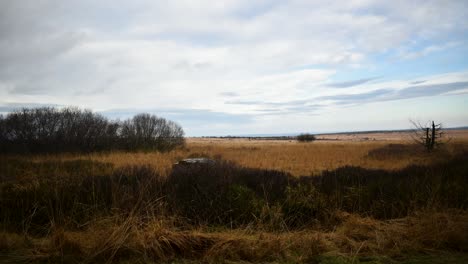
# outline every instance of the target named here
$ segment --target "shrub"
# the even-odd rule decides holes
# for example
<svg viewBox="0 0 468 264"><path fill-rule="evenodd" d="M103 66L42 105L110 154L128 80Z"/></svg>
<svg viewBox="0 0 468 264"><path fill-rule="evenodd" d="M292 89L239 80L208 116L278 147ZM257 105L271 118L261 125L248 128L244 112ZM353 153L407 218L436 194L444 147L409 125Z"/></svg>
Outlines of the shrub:
<svg viewBox="0 0 468 264"><path fill-rule="evenodd" d="M464 176L468 174L468 155L465 153L447 162L426 166L412 166L396 171L390 171L378 169L367 169L359 167L347 166L331 171L324 171L321 176L312 179L322 194L327 202L326 208L343 210L349 212L363 214L385 219L407 216L412 211L425 208L447 208L468 209L468 191L463 186L468 186L468 178Z"/></svg>
<svg viewBox="0 0 468 264"><path fill-rule="evenodd" d="M279 171L243 168L232 163L222 161L218 161L212 164L195 164L188 166L175 166L167 181L168 200L174 212L195 223L222 224L228 223L234 225L246 224L254 220L262 203L275 203L284 199L285 191L292 176Z"/></svg>
<svg viewBox="0 0 468 264"><path fill-rule="evenodd" d="M184 144L184 132L180 126L172 121L157 117L153 115L145 114L138 114L131 119L124 121L121 125L120 135L123 143L127 150L139 149L144 150L169 150Z"/></svg>
<svg viewBox="0 0 468 264"><path fill-rule="evenodd" d="M0 152L7 153L46 153L103 151L121 149L132 151L143 150L151 150L166 151L184 144L184 133L182 128L174 122L148 114L141 114L123 122L111 121L100 115L87 110L81 110L77 108L66 108L60 109L47 107L30 109L26 108L10 113L5 117L0 116Z"/></svg>
<svg viewBox="0 0 468 264"><path fill-rule="evenodd" d="M306 133L302 134L301 134L296 137L296 139L300 142L310 142L316 140L316 139L315 135L310 134Z"/></svg>
<svg viewBox="0 0 468 264"><path fill-rule="evenodd" d="M326 204L320 190L311 184L302 184L288 187L286 191L286 197L284 201L281 205L285 223L290 227L302 227L310 224L318 219L323 218L322 215L326 213L327 208L325 206Z"/></svg>

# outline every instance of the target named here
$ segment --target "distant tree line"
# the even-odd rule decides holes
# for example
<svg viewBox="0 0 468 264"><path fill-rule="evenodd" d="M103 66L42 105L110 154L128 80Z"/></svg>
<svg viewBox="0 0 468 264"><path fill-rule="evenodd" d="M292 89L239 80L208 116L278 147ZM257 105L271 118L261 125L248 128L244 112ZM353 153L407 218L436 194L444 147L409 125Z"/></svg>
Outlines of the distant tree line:
<svg viewBox="0 0 468 264"><path fill-rule="evenodd" d="M69 152L88 152L113 150L136 151L167 151L184 144L184 132L181 126L174 122L157 116L144 113L123 121L114 121L92 111L71 107L64 108L43 107L39 108L24 108L10 113L5 116L0 115L0 153L46 153Z"/></svg>

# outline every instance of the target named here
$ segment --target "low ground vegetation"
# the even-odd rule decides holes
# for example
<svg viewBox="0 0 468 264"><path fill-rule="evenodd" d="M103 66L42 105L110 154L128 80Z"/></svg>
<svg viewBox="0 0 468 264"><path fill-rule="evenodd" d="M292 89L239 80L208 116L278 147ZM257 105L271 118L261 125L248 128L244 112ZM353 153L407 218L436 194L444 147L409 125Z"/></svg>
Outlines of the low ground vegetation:
<svg viewBox="0 0 468 264"><path fill-rule="evenodd" d="M404 260L406 256L444 252L457 260L465 259L468 248L468 177L468 152L461 146L448 148L443 156L423 152L408 154L406 147L383 144L374 146L362 157L376 163L390 162L399 157L405 159L406 155L421 159L420 163L395 169L379 169L352 163L311 175L294 175L286 171L250 167L228 160L221 154L210 153L217 160L214 164L160 168L155 163L145 164L145 157L167 157L166 163L177 158L207 154L196 150L177 150L167 153L14 156L10 155L0 157L0 216L1 222L0 255L11 261L26 262L69 262L82 261L90 263L113 262L136 262L199 261L217 263L226 261L307 263L364 262L370 256L387 256L386 262ZM134 155L141 158L137 164L127 159ZM125 162L115 159L121 156L126 157Z"/></svg>

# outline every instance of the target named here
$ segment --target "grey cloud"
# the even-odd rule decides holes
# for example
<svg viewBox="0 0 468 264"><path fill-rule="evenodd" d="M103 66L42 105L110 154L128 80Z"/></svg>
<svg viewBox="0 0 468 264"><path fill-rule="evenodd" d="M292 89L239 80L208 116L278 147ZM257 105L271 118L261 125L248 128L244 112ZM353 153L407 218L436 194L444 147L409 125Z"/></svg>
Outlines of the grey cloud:
<svg viewBox="0 0 468 264"><path fill-rule="evenodd" d="M262 105L266 103L259 101L254 101L240 100L236 100L234 101L227 101L223 103L227 104L244 105L257 105L262 104Z"/></svg>
<svg viewBox="0 0 468 264"><path fill-rule="evenodd" d="M263 109L258 109L257 112L264 113L262 112L275 113L282 112L282 110L278 108L261 108Z"/></svg>
<svg viewBox="0 0 468 264"><path fill-rule="evenodd" d="M60 107L63 105L48 103L50 104L32 103L0 103L0 112L3 113L7 113L24 108L28 108L47 107Z"/></svg>
<svg viewBox="0 0 468 264"><path fill-rule="evenodd" d="M449 92L463 89L468 88L468 82L452 82L454 83L435 84L429 85L411 86L401 90L397 94L397 98L402 99L418 97L429 96L434 96L443 94Z"/></svg>
<svg viewBox="0 0 468 264"><path fill-rule="evenodd" d="M38 58L42 59L46 58L50 59L52 55L59 53L74 45L81 36L76 30L68 30L62 20L63 16L60 2L48 0L42 1L2 1L0 9L0 35L2 36L0 42L0 57L3 66L14 61L25 61L29 62L34 61Z"/></svg>
<svg viewBox="0 0 468 264"><path fill-rule="evenodd" d="M180 61L173 65L173 69L177 70L190 71L197 71L212 68L213 66L211 63L207 62L192 62L194 63L184 60L182 61Z"/></svg>
<svg viewBox="0 0 468 264"><path fill-rule="evenodd" d="M50 14L54 12L60 4L55 1L43 0L45 1L2 1L0 11L0 32L3 38L15 37L19 35L27 35L36 34L38 30L42 30L47 27L43 23L45 18L50 19L50 17L44 17L45 14Z"/></svg>
<svg viewBox="0 0 468 264"><path fill-rule="evenodd" d="M273 106L282 106L299 105L307 104L308 100L297 100L285 102L273 102L261 101L251 100L253 101L245 100L235 100L233 101L226 101L225 104L244 105L254 105Z"/></svg>
<svg viewBox="0 0 468 264"><path fill-rule="evenodd" d="M229 123L233 124L240 123L244 123L252 121L252 116L243 114L234 114L219 112L203 109L110 109L112 110L101 111L102 114L111 118L126 118L134 116L134 115L142 112L155 114L181 123L183 126L183 124L220 123Z"/></svg>
<svg viewBox="0 0 468 264"><path fill-rule="evenodd" d="M223 92L221 93L218 94L225 97L235 97L239 96L239 94L235 92Z"/></svg>
<svg viewBox="0 0 468 264"><path fill-rule="evenodd" d="M413 85L425 83L427 81L425 80L421 80L419 81L413 81L409 83Z"/></svg>
<svg viewBox="0 0 468 264"><path fill-rule="evenodd" d="M244 101L238 100L240 101L232 101L224 102L228 104L247 105L259 106L264 107L256 110L260 115L276 115L298 113L309 113L320 109L325 106L318 104L310 104L310 101L314 100L296 100L284 102L277 102L255 101Z"/></svg>
<svg viewBox="0 0 468 264"><path fill-rule="evenodd" d="M227 101L223 103L227 104L242 105L271 105L275 103L272 103L259 101L249 100L234 100L232 101Z"/></svg>
<svg viewBox="0 0 468 264"><path fill-rule="evenodd" d="M46 34L42 36L28 36L28 38L17 38L3 39L0 43L0 58L4 64L4 66L12 66L12 64L18 64L33 63L49 61L59 55L64 53L79 44L84 38L84 34L79 32L70 32L65 31L61 32L57 32Z"/></svg>
<svg viewBox="0 0 468 264"><path fill-rule="evenodd" d="M364 93L356 94L345 94L329 96L323 96L315 99L322 100L333 100L337 104L348 104L372 102L383 101L388 101L430 96L435 96L442 95L445 93L468 88L468 82L455 82L451 83L435 84L411 86L398 90L390 89L380 89Z"/></svg>
<svg viewBox="0 0 468 264"><path fill-rule="evenodd" d="M363 84L374 80L380 78L378 77L374 77L370 78L363 78L365 79L352 80L343 82L339 82L328 84L329 87L338 88L346 88Z"/></svg>
<svg viewBox="0 0 468 264"><path fill-rule="evenodd" d="M183 128L188 136L198 136L210 134L215 134L219 133L214 126L219 125L237 126L251 124L253 121L254 115L238 114L234 114L219 112L203 109L111 109L113 110L101 111L100 113L112 119L123 119L131 117L139 113L149 113L157 115L179 123ZM213 125L213 129L209 128Z"/></svg>
<svg viewBox="0 0 468 264"><path fill-rule="evenodd" d="M371 100L375 100L380 97L380 98L384 98L384 96L388 96L394 92L394 90L390 89L380 89L376 90L364 93L354 94L344 94L328 96L323 96L316 99L323 100L329 100L338 101L340 104L347 103L359 102Z"/></svg>
<svg viewBox="0 0 468 264"><path fill-rule="evenodd" d="M306 113L309 115L315 115L318 113L313 113L318 110L322 109L326 106L317 104L313 104L311 105L306 105L288 106L280 109L279 108L277 112L272 112L264 114L267 115L273 115L277 114L278 115L291 114L302 113Z"/></svg>
<svg viewBox="0 0 468 264"><path fill-rule="evenodd" d="M0 8L0 80L12 87L9 91L10 94L35 94L43 92L50 92L54 90L62 89L65 87L53 87L57 80L62 80L67 77L69 72L75 70L68 64L63 64L62 56L84 41L85 34L79 30L68 28L63 20L62 3L55 1L43 0L45 1L2 1Z"/></svg>
<svg viewBox="0 0 468 264"><path fill-rule="evenodd" d="M324 108L326 106L317 104L311 104L313 105L307 104L309 105L293 106L286 107L286 110L294 112L308 112L313 111Z"/></svg>

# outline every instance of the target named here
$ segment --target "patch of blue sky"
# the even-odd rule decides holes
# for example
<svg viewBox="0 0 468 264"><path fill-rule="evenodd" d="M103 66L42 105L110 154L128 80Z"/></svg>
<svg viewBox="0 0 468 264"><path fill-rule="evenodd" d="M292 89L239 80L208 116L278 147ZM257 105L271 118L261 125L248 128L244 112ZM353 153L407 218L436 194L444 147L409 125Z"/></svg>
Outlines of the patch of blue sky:
<svg viewBox="0 0 468 264"><path fill-rule="evenodd" d="M399 79L397 80L412 79L427 76L468 70L468 47L463 45L458 45L442 50L432 52L426 55L422 55L417 58L412 59L410 58L406 59L400 58L397 51L390 52L373 56L370 60L372 66L359 68L338 67L336 72L330 79L335 82L341 82L358 79L369 78L375 76L382 76L381 81ZM417 52L417 49L413 49L412 52Z"/></svg>
<svg viewBox="0 0 468 264"><path fill-rule="evenodd" d="M273 0L275 1L252 1L251 5L237 9L234 13L234 17L235 16L242 19L251 19L264 14L271 10L272 9L279 4L280 4L284 1Z"/></svg>
<svg viewBox="0 0 468 264"><path fill-rule="evenodd" d="M387 76L390 78L413 78L423 76L440 74L461 71L468 69L468 62L466 57L463 53L451 51L446 51L426 56L418 59L396 64L383 64L380 66L382 75Z"/></svg>
<svg viewBox="0 0 468 264"><path fill-rule="evenodd" d="M247 125L252 124L254 117L253 115L241 114L233 114L200 109L114 109L110 110L102 111L99 113L114 120L123 120L134 116L140 113L149 113L174 121L182 126L187 136L219 135L224 134L220 131L216 131L210 126L220 126L218 125L227 126L233 128L243 125Z"/></svg>

